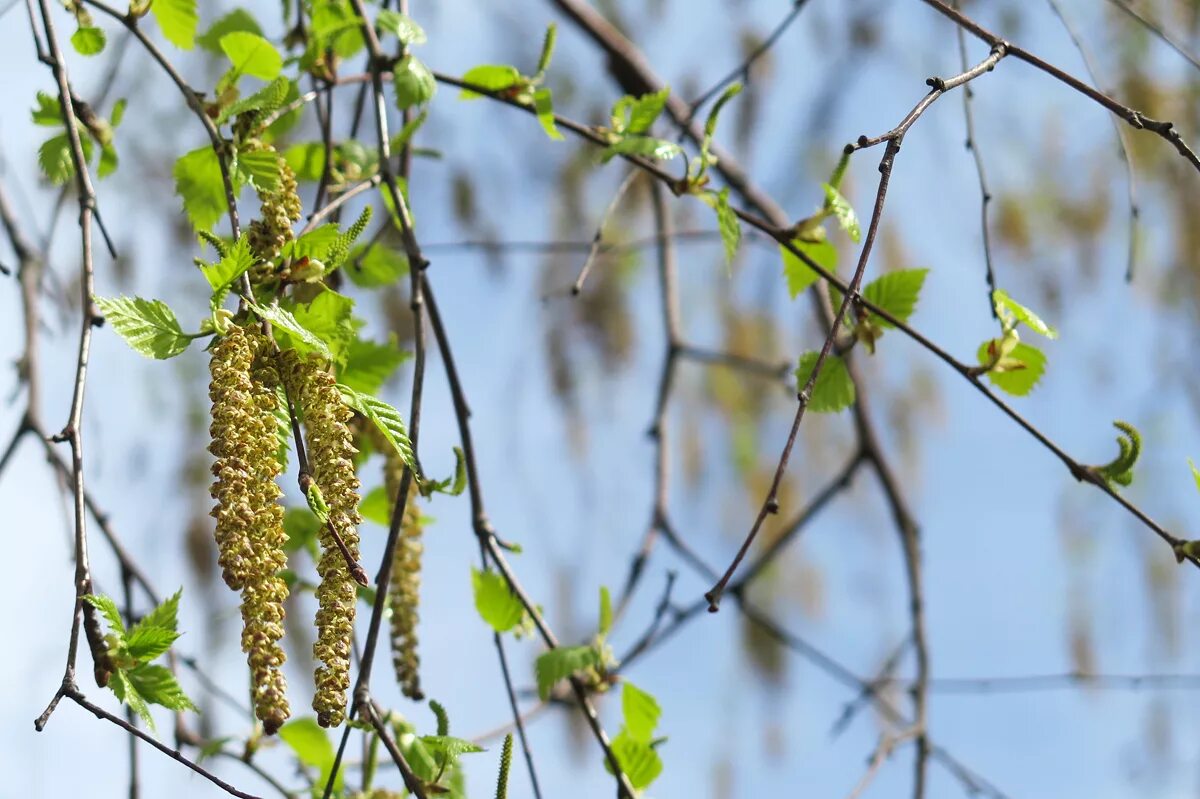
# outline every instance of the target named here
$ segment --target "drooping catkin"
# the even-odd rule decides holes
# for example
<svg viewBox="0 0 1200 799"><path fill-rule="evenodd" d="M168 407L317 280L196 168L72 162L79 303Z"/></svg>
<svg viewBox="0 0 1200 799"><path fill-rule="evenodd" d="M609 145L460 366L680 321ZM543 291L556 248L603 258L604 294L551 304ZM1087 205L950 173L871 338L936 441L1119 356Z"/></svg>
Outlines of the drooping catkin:
<svg viewBox="0 0 1200 799"><path fill-rule="evenodd" d="M416 500L420 493L414 479L410 484L399 536L394 550L389 592L392 614L390 624L390 636L396 677L404 695L416 701L424 698L420 685L418 643L419 599L421 560L423 552L421 512ZM398 488L389 488L393 506Z"/></svg>
<svg viewBox="0 0 1200 799"><path fill-rule="evenodd" d="M290 714L282 668L286 656L278 643L283 635L284 604L288 589L278 573L285 566L283 511L276 499L282 494L276 482L281 466L276 458L275 410L277 401L275 391L279 378L268 357L269 343L261 330L234 325L212 349L210 393L212 415L210 452L217 458L212 468L216 479L210 492L216 503L211 515L217 519L216 536L223 576L229 586L241 591L242 649L247 654L255 712L268 734L276 732Z"/></svg>
<svg viewBox="0 0 1200 799"><path fill-rule="evenodd" d="M274 261L280 257L285 244L295 238L292 226L303 216L303 206L297 192L297 180L294 172L282 156L278 156L278 179L273 187L262 186L257 188L261 208L259 217L248 224L247 233L251 250L259 261L251 271L251 278L255 285L271 284L276 278ZM241 140L241 152L276 153L274 147L250 136ZM245 117L248 123L253 124L252 117Z"/></svg>
<svg viewBox="0 0 1200 799"><path fill-rule="evenodd" d="M334 536L339 537L350 557L356 561L359 556L358 523L359 485L353 462L355 450L347 423L352 413L342 402L333 378L316 356L302 357L290 349L282 354L281 374L288 393L303 415L309 468L329 510L329 523L322 526L319 537L322 551L317 567L320 582L318 588L317 637L312 651L320 664L316 669L313 706L319 724L326 727L339 725L345 718L353 627L356 608L356 585L350 574L346 557Z"/></svg>

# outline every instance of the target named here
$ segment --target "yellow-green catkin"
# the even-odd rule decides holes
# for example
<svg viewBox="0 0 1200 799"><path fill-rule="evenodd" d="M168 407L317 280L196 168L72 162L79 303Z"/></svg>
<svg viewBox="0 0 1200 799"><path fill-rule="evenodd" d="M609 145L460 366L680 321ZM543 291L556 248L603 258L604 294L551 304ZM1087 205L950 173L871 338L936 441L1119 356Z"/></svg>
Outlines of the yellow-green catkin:
<svg viewBox="0 0 1200 799"><path fill-rule="evenodd" d="M421 560L423 552L421 512L416 500L420 493L414 479L410 484L399 537L394 551L389 590L391 608L390 635L396 678L405 696L418 701L425 698L420 686L418 643L419 599ZM398 487L387 489L394 505Z"/></svg>
<svg viewBox="0 0 1200 799"><path fill-rule="evenodd" d="M249 224L247 230L249 244L258 261L251 273L252 281L257 285L269 284L279 277L275 272L274 261L280 257L285 244L294 239L293 224L299 221L303 214L303 207L297 191L297 180L294 172L281 155L278 159L279 177L277 184L273 189L259 188L257 192L260 200L260 216ZM241 149L246 152L275 152L273 147L254 138L242 140Z"/></svg>
<svg viewBox="0 0 1200 799"><path fill-rule="evenodd" d="M349 682L350 659L357 592L344 554L334 538L335 530L353 561L359 558L359 483L352 460L356 452L347 423L353 414L342 402L333 377L316 356L301 357L292 350L282 355L282 376L289 395L303 415L309 470L329 509L329 524L322 527L320 534L322 554L317 565L320 582L318 587L317 638L314 644L314 656L320 662L315 672L315 691L313 707L322 726L337 726L344 720Z"/></svg>
<svg viewBox="0 0 1200 799"><path fill-rule="evenodd" d="M285 655L279 643L283 635L284 602L288 589L278 573L285 566L283 510L277 501L281 493L276 481L282 467L276 458L276 386L280 380L267 354L270 344L260 330L233 325L213 348L210 360L212 415L210 452L214 455L213 475L217 478L209 491L216 502L211 514L216 518L216 536L223 579L230 587L241 591L243 628L241 644L249 662L254 708L267 733L274 733L290 715L282 669Z"/></svg>

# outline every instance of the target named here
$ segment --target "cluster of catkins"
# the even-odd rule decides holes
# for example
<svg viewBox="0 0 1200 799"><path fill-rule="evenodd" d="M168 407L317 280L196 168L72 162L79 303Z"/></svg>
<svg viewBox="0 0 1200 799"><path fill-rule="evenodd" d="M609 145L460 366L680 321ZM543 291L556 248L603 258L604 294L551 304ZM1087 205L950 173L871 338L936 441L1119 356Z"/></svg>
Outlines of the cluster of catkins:
<svg viewBox="0 0 1200 799"><path fill-rule="evenodd" d="M277 501L281 493L276 481L282 468L277 457L277 415L281 398L277 388L281 386L303 420L311 476L329 508L329 517L319 536L323 553L317 567L319 576L317 625L314 709L322 726L338 726L345 718L356 591L346 559L358 559L358 485L353 463L354 450L347 424L351 411L342 403L332 376L317 356L304 357L290 350L281 353L257 326L232 325L212 348L210 395L212 401L211 452L216 457L212 489L219 561L226 584L242 593L242 648L248 655L255 712L268 734L277 730L289 716L282 666L283 605L288 589L279 574L286 564L283 510Z"/></svg>
<svg viewBox="0 0 1200 799"><path fill-rule="evenodd" d="M390 623L390 637L395 675L404 695L418 701L425 697L420 686L417 628L422 550L423 520L417 501L420 494L416 478L410 480L400 530L393 555L389 592L389 602L392 612ZM387 446L380 446L387 453L384 468L384 484L390 507L394 507L403 481L404 463L395 450Z"/></svg>

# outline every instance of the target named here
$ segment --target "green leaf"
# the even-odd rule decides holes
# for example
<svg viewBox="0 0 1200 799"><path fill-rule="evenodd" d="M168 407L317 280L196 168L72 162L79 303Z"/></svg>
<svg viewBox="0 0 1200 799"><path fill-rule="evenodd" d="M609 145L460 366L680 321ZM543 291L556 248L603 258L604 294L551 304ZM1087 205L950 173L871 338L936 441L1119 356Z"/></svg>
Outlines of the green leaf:
<svg viewBox="0 0 1200 799"><path fill-rule="evenodd" d="M147 702L160 705L173 710L194 710L198 709L184 692L172 673L163 665L143 664L129 670L125 674L129 682Z"/></svg>
<svg viewBox="0 0 1200 799"><path fill-rule="evenodd" d="M521 79L521 74L515 67L507 65L480 65L469 70L460 78L464 82L495 93L515 86ZM460 93L460 99L473 99L483 96L476 92L464 88Z"/></svg>
<svg viewBox="0 0 1200 799"><path fill-rule="evenodd" d="M539 697L544 701L548 699L551 691L556 683L584 669L599 666L601 662L598 652L591 646L584 645L573 647L559 647L548 651L536 658L535 669Z"/></svg>
<svg viewBox="0 0 1200 799"><path fill-rule="evenodd" d="M784 272L792 298L797 297L819 279L819 275L800 258L781 244L780 250L784 266ZM836 271L837 259L837 250L827 241L812 242L797 238L792 241L793 246L831 274Z"/></svg>
<svg viewBox="0 0 1200 799"><path fill-rule="evenodd" d="M408 354L399 350L393 338L388 344L381 344L367 340L355 339L350 343L344 368L338 374L339 382L361 393L376 394L404 361L408 358Z"/></svg>
<svg viewBox="0 0 1200 799"><path fill-rule="evenodd" d="M79 27L71 37L71 42L76 51L82 55L91 56L101 53L105 47L106 39L104 31L97 27Z"/></svg>
<svg viewBox="0 0 1200 799"><path fill-rule="evenodd" d="M343 364L350 345L356 336L356 326L352 314L354 303L353 299L327 289L320 292L309 303L289 303L287 307L295 320L303 329L324 343L327 356L339 365ZM289 335L283 335L288 344L296 344Z"/></svg>
<svg viewBox="0 0 1200 799"><path fill-rule="evenodd" d="M95 302L105 319L132 349L145 356L157 359L165 359L181 354L188 346L192 338L184 334L174 314L166 304L158 300L148 300L138 297L120 297L112 299L96 297Z"/></svg>
<svg viewBox="0 0 1200 799"><path fill-rule="evenodd" d="M673 142L646 136L632 135L619 139L601 152L601 160L604 164L617 155L622 155L642 157L658 160L669 160L683 153L682 148Z"/></svg>
<svg viewBox="0 0 1200 799"><path fill-rule="evenodd" d="M724 188L716 195L717 199L715 207L727 266L732 264L737 254L741 236L740 220L729 203L729 188Z"/></svg>
<svg viewBox="0 0 1200 799"><path fill-rule="evenodd" d="M378 486L370 491L361 501L358 509L361 516L366 520L386 527L390 526L390 517L392 505L384 486Z"/></svg>
<svg viewBox="0 0 1200 799"><path fill-rule="evenodd" d="M557 128L554 116L551 90L547 88L539 88L534 92L533 101L538 121L551 140L561 140L565 138Z"/></svg>
<svg viewBox="0 0 1200 799"><path fill-rule="evenodd" d="M303 549L313 554L317 553L317 540L321 526L319 521L308 507L290 507L285 510L283 521L283 525L287 538L285 545L285 550L290 553Z"/></svg>
<svg viewBox="0 0 1200 799"><path fill-rule="evenodd" d="M718 99L710 111L706 120L704 138L702 142L702 151L707 153L711 146L711 141L715 133L719 116L725 104L742 91L743 86L739 81L729 85Z"/></svg>
<svg viewBox="0 0 1200 799"><path fill-rule="evenodd" d="M117 670L111 676L109 686L118 700L128 705L147 725L152 731L156 730L155 724L145 701L128 678L128 672L124 670Z"/></svg>
<svg viewBox="0 0 1200 799"><path fill-rule="evenodd" d="M661 759L651 744L634 739L627 731L623 731L612 742L612 751L623 772L629 780L634 789L639 790L646 788L661 774L663 767ZM605 767L612 773L606 758Z"/></svg>
<svg viewBox="0 0 1200 799"><path fill-rule="evenodd" d="M1198 492L1200 490L1200 469L1198 469L1190 457L1188 461Z"/></svg>
<svg viewBox="0 0 1200 799"><path fill-rule="evenodd" d="M220 39L227 34L237 32L246 32L258 35L262 35L262 30L257 21L251 13L241 8L236 8L213 23L205 33L197 37L195 41L204 49L218 55L222 53Z"/></svg>
<svg viewBox="0 0 1200 799"><path fill-rule="evenodd" d="M111 630L120 637L124 637L126 631L121 614L114 601L106 595L90 594L84 594L83 599L102 613L108 622Z"/></svg>
<svg viewBox="0 0 1200 799"><path fill-rule="evenodd" d="M98 167L97 174L100 179L104 178L116 171L119 161L117 153L114 147L110 144L104 144L101 149L101 154Z"/></svg>
<svg viewBox="0 0 1200 799"><path fill-rule="evenodd" d="M842 194L830 184L822 184L826 197L826 206L833 214L838 221L840 225L854 242L859 242L861 238L861 229L858 217L850 204Z"/></svg>
<svg viewBox="0 0 1200 799"><path fill-rule="evenodd" d="M427 40L426 34L420 26L408 16L388 9L383 9L377 14L376 22L379 29L397 36L400 42L406 46L424 44Z"/></svg>
<svg viewBox="0 0 1200 799"><path fill-rule="evenodd" d="M1034 312L1014 300L1003 289L996 289L993 293L993 302L998 314L1002 319L1010 316L1018 322L1022 322L1035 332L1048 338L1055 339L1058 335L1057 331L1038 317Z"/></svg>
<svg viewBox="0 0 1200 799"><path fill-rule="evenodd" d="M393 68L393 83L396 105L400 111L414 106L425 104L435 95L437 87L436 80L425 64L411 54L406 54Z"/></svg>
<svg viewBox="0 0 1200 799"><path fill-rule="evenodd" d="M627 95L614 104L612 115L614 128L619 132L629 134L641 134L647 132L662 113L670 93L669 85L656 92L648 93L636 98Z"/></svg>
<svg viewBox="0 0 1200 799"><path fill-rule="evenodd" d="M520 624L525 614L525 610L519 599L512 593L506 580L497 572L480 570L472 568L472 584L476 609L481 617L498 633L505 632Z"/></svg>
<svg viewBox="0 0 1200 799"><path fill-rule="evenodd" d="M42 91L37 91L36 98L38 105L31 112L32 120L36 125L56 127L64 125L64 121L60 103L57 97Z"/></svg>
<svg viewBox="0 0 1200 799"><path fill-rule="evenodd" d="M330 350L324 341L300 323L292 313L279 306L266 306L255 303L248 303L259 317L285 333L290 345L303 352L315 352L326 358L333 358Z"/></svg>
<svg viewBox="0 0 1200 799"><path fill-rule="evenodd" d="M177 613L182 591L181 587L176 593L164 601L141 620L137 626L157 627L173 631L177 630Z"/></svg>
<svg viewBox="0 0 1200 799"><path fill-rule="evenodd" d="M601 586L600 591L599 619L598 632L600 636L606 636L611 629L613 621L613 612L610 592L606 586Z"/></svg>
<svg viewBox="0 0 1200 799"><path fill-rule="evenodd" d="M283 58L268 40L256 34L244 31L236 31L222 36L220 40L220 47L232 63L233 72L238 76L245 74L264 80L272 80L278 76L282 68Z"/></svg>
<svg viewBox="0 0 1200 799"><path fill-rule="evenodd" d="M211 264L202 264L200 268L214 294L220 293L240 278L255 262L255 258L250 248L247 234L243 233L241 237L217 263Z"/></svg>
<svg viewBox="0 0 1200 799"><path fill-rule="evenodd" d="M913 313L929 269L907 269L887 273L874 280L865 287L860 294L864 299L888 312L902 322L906 322ZM873 313L872 318L876 325L887 328L894 327L890 322Z"/></svg>
<svg viewBox="0 0 1200 799"><path fill-rule="evenodd" d="M280 728L278 734L280 738L293 752L301 763L316 769L321 773L314 785L323 787L327 782L335 760L334 749L323 728L312 717L303 717L288 722ZM334 780L334 790L340 793L342 786L342 770L340 769Z"/></svg>
<svg viewBox="0 0 1200 799"><path fill-rule="evenodd" d="M408 260L402 251L392 249L378 242L372 245L365 245L354 250L349 260L349 265L343 270L354 284L362 288L375 288L396 283L401 278L408 274Z"/></svg>
<svg viewBox="0 0 1200 799"><path fill-rule="evenodd" d="M986 373L988 380L1003 391L1018 396L1025 396L1034 388L1045 371L1046 357L1039 349L1019 341L1009 354L1001 358L998 364ZM992 339L981 344L977 353L978 362L986 367L992 363L996 350L1000 345L1000 339Z"/></svg>
<svg viewBox="0 0 1200 799"><path fill-rule="evenodd" d="M342 395L343 402L349 407L362 414L378 428L407 466L416 473L417 469L411 450L411 444L403 420L396 409L384 402L370 395L359 392L339 383L338 387Z"/></svg>
<svg viewBox="0 0 1200 799"><path fill-rule="evenodd" d="M205 146L192 151L179 158L174 165L175 192L182 198L184 209L193 225L199 229L210 230L227 210L226 195L219 160L211 147Z"/></svg>
<svg viewBox="0 0 1200 799"><path fill-rule="evenodd" d="M168 651L180 634L172 630L155 626L147 626L139 624L128 633L125 640L125 649L129 656L135 659L140 663L148 663Z"/></svg>
<svg viewBox="0 0 1200 799"><path fill-rule="evenodd" d="M409 143L415 133L425 122L428 116L428 110L426 109L411 119L402 127L400 131L393 136L389 142L390 148L393 152L397 152Z"/></svg>
<svg viewBox="0 0 1200 799"><path fill-rule="evenodd" d="M661 715L661 709L655 697L627 681L623 683L622 696L622 709L626 732L635 740L649 744L653 738L653 734Z"/></svg>
<svg viewBox="0 0 1200 799"><path fill-rule="evenodd" d="M38 153L38 162L41 170L52 183L59 185L66 183L74 173L74 164L72 158L69 137L65 132L46 140L40 147ZM81 143L89 140L81 138Z"/></svg>
<svg viewBox="0 0 1200 799"><path fill-rule="evenodd" d="M127 106L127 100L124 98L119 98L113 105L110 117L110 124L114 129L120 126Z"/></svg>
<svg viewBox="0 0 1200 799"><path fill-rule="evenodd" d="M440 755L444 762L452 762L462 754L482 752L486 750L471 742L466 740L450 736L432 735L434 736L421 736L420 740L430 752L436 756Z"/></svg>
<svg viewBox="0 0 1200 799"><path fill-rule="evenodd" d="M825 359L812 390L808 407L812 411L820 413L838 412L850 406L855 401L855 386L842 359L831 352ZM801 356L795 374L798 388L803 389L811 375L819 355L818 351L809 351Z"/></svg>
<svg viewBox="0 0 1200 799"><path fill-rule="evenodd" d="M151 10L166 39L180 49L189 50L193 48L199 19L196 0L152 0Z"/></svg>

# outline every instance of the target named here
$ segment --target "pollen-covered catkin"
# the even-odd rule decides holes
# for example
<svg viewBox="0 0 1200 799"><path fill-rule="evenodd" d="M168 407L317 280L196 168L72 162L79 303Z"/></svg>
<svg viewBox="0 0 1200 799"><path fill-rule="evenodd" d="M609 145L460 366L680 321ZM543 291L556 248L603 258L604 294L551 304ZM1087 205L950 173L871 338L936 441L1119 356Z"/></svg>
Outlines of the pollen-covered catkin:
<svg viewBox="0 0 1200 799"><path fill-rule="evenodd" d="M277 500L281 493L276 481L282 467L276 458L276 392L279 378L269 359L271 344L259 329L234 326L212 349L210 397L213 401L210 451L217 458L212 470L217 478L210 491L217 502L212 513L216 518L219 561L227 584L241 591L243 628L241 644L250 668L254 710L268 734L276 732L290 714L282 668L285 656L279 642L284 633L283 622L287 586L278 574L285 565L283 511Z"/></svg>
<svg viewBox="0 0 1200 799"><path fill-rule="evenodd" d="M313 651L320 664L315 671L315 691L313 707L322 726L337 726L344 720L349 686L350 655L357 594L356 585L350 574L346 556L334 537L336 532L350 557L356 561L359 556L359 482L355 473L353 457L356 452L347 422L353 414L342 402L333 378L317 356L301 357L292 350L282 353L282 376L289 395L303 413L307 454L311 476L320 490L329 510L329 524L322 526L319 537L323 552L316 567L320 578L318 589L317 636Z"/></svg>
<svg viewBox="0 0 1200 799"><path fill-rule="evenodd" d="M261 209L259 218L252 221L247 230L250 248L259 261L250 274L256 285L262 285L272 282L275 277L273 262L281 256L284 245L295 237L291 226L303 216L303 206L297 192L297 180L293 170L282 157L278 156L278 180L274 188L258 188ZM273 147L253 137L242 140L241 149L245 152L275 152Z"/></svg>

